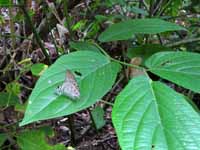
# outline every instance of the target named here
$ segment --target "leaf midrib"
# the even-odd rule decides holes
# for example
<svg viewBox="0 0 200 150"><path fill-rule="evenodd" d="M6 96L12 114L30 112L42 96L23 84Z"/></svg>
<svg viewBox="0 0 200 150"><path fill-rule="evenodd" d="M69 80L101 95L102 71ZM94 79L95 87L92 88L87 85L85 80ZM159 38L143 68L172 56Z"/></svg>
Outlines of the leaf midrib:
<svg viewBox="0 0 200 150"><path fill-rule="evenodd" d="M51 104L52 101L46 105L40 109L37 113L31 115L33 116L28 118L30 119L26 120L27 124L33 117L34 119L34 115L35 116L41 112L41 111L47 107L48 107L49 104ZM96 70L89 73L88 73L89 74L82 79L82 80L89 75L90 75L90 73L93 73L100 68L102 68L107 65L112 63L109 59L108 62L97 68L96 69ZM39 94L43 92L41 91L34 99L36 99L39 95Z"/></svg>

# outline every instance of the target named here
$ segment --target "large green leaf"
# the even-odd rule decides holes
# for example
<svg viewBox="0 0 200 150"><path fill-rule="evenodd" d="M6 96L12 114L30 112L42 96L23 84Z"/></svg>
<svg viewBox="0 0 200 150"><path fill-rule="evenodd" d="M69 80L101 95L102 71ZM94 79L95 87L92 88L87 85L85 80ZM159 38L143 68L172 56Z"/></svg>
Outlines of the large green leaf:
<svg viewBox="0 0 200 150"><path fill-rule="evenodd" d="M76 42L70 42L69 45L70 43L70 48L73 48L77 50L86 51L90 51L99 52L100 54L100 50L99 49L94 43L90 42L85 42L80 41Z"/></svg>
<svg viewBox="0 0 200 150"><path fill-rule="evenodd" d="M168 31L184 30L186 29L182 27L172 23L159 19L133 19L135 20L122 21L124 22L117 23L112 25L102 33L101 33L99 37L99 41L104 42L120 40L126 40L132 38L134 34L142 33L143 34L155 34Z"/></svg>
<svg viewBox="0 0 200 150"><path fill-rule="evenodd" d="M157 53L152 56L146 61L146 65L149 69L152 72L163 78L171 81L186 88L190 89L196 92L200 93L200 54L188 52L159 52L161 53Z"/></svg>
<svg viewBox="0 0 200 150"><path fill-rule="evenodd" d="M29 99L29 104L28 104L24 119L20 125L24 125L30 123L34 121L48 119L71 114L86 108L92 105L109 91L115 81L117 74L120 69L120 65L118 63L112 62L105 56L99 53L94 52L90 51L77 51L63 56L60 58L42 74L41 78L38 81ZM65 96L59 96L55 94L55 90L57 86L62 84L65 78L66 69L69 69L73 72L78 72L79 75L75 75L80 88L81 95L80 99L75 101L71 100Z"/></svg>
<svg viewBox="0 0 200 150"><path fill-rule="evenodd" d="M114 126L116 130L120 145L123 150L153 150L151 149L160 150L200 150L200 116L187 101L184 96L176 92L162 83L160 82L155 82L150 79L144 75L132 79L122 92L117 96L114 106L112 114L112 118Z"/></svg>
<svg viewBox="0 0 200 150"><path fill-rule="evenodd" d="M128 49L127 54L127 55L130 59L134 57L140 57L144 59L145 60L155 53L157 52L164 51L171 51L172 49L163 46L158 44L144 44L146 45L135 46Z"/></svg>

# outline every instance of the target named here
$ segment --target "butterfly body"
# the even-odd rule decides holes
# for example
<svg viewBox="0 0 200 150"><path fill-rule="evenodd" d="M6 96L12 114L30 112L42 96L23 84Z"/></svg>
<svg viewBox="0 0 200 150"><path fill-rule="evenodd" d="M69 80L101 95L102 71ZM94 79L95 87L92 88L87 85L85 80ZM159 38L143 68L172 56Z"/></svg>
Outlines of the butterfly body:
<svg viewBox="0 0 200 150"><path fill-rule="evenodd" d="M66 76L65 80L63 84L57 87L56 92L57 95L64 95L72 99L73 100L78 99L80 97L80 93L78 85L74 76L68 69L66 72Z"/></svg>

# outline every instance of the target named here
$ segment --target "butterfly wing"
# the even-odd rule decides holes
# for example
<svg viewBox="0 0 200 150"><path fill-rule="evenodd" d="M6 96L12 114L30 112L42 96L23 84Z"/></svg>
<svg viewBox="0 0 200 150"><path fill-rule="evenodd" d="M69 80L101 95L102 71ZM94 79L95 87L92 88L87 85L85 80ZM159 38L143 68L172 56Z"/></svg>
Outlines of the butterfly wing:
<svg viewBox="0 0 200 150"><path fill-rule="evenodd" d="M63 89L62 90L64 95L65 95L71 98L72 99L76 99L80 97L80 93L78 85L76 80L74 76L71 72L72 71L67 70L66 73L66 77L64 82L62 86Z"/></svg>

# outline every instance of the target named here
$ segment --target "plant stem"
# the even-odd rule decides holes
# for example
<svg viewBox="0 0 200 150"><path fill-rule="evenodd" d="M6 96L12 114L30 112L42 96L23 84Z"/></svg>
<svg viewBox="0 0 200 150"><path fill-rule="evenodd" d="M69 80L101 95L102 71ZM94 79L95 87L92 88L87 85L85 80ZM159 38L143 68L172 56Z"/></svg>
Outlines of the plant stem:
<svg viewBox="0 0 200 150"><path fill-rule="evenodd" d="M71 28L70 21L71 23L70 18L68 11L68 0L63 0L64 6L64 14L66 19L67 27L69 31L69 36L70 40L73 40L74 35L73 37L73 32Z"/></svg>
<svg viewBox="0 0 200 150"><path fill-rule="evenodd" d="M75 137L75 133L74 120L73 114L71 115L69 115L69 126L71 133L71 142L72 146L75 146L76 142Z"/></svg>
<svg viewBox="0 0 200 150"><path fill-rule="evenodd" d="M101 99L100 101L104 103L109 105L114 106L114 104L112 103Z"/></svg>
<svg viewBox="0 0 200 150"><path fill-rule="evenodd" d="M43 44L41 39L34 26L28 13L24 5L19 5L21 6L20 7L23 12L25 16L25 17L29 23L33 33L35 37L37 42L45 56L49 64L51 64L52 63L50 58ZM21 0L20 1L21 4L22 4Z"/></svg>
<svg viewBox="0 0 200 150"><path fill-rule="evenodd" d="M186 39L184 39L180 41L172 43L169 43L164 46L168 47L172 47L179 46L180 45L189 43L194 42L200 41L200 37L196 38Z"/></svg>
<svg viewBox="0 0 200 150"><path fill-rule="evenodd" d="M12 43L12 47L14 51L16 43L15 40L15 32L13 19L12 8L12 1L10 1L10 5L8 9L9 11L10 21L9 19L10 25L11 35Z"/></svg>
<svg viewBox="0 0 200 150"><path fill-rule="evenodd" d="M127 66L138 69L143 70L145 70L144 67L142 67L128 63L120 61L120 60L115 59L111 57L110 60L111 58L111 60L124 65Z"/></svg>
<svg viewBox="0 0 200 150"><path fill-rule="evenodd" d="M142 67L135 65L129 63L123 62L114 58L110 57L105 50L101 48L98 44L94 43L95 47L96 45L98 49L107 57L109 58L107 59L111 59L109 60L114 61L121 64L131 67L136 68L142 70L144 70L144 67Z"/></svg>
<svg viewBox="0 0 200 150"><path fill-rule="evenodd" d="M94 43L94 44L104 55L110 59L111 57L107 54L108 53L104 51L103 48L101 48L98 44Z"/></svg>

